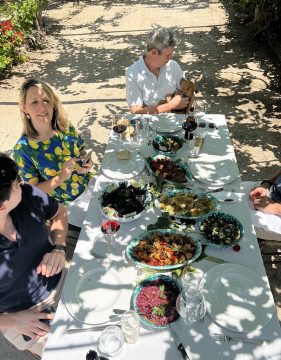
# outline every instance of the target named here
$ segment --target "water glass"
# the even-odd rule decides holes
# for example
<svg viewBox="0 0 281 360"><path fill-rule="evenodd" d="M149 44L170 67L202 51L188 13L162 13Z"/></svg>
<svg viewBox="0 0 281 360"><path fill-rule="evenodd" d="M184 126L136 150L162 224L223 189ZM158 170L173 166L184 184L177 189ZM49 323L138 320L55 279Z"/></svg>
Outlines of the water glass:
<svg viewBox="0 0 281 360"><path fill-rule="evenodd" d="M176 303L176 307L179 314L183 319L186 324L189 325L196 321L197 321L204 317L206 310L206 308L203 294L201 290L198 286L194 284L190 284L183 287L183 288L177 299Z"/></svg>
<svg viewBox="0 0 281 360"><path fill-rule="evenodd" d="M195 109L194 113L198 119L199 120L203 118L205 116L206 112L206 105L204 100L196 100L195 103Z"/></svg>
<svg viewBox="0 0 281 360"><path fill-rule="evenodd" d="M100 352L106 355L113 356L115 356L121 353L124 342L124 338L123 333L120 327L116 326L112 325L114 326L109 326L105 328L102 332L98 341L98 348Z"/></svg>
<svg viewBox="0 0 281 360"><path fill-rule="evenodd" d="M121 327L125 338L127 342L132 344L137 342L139 338L140 328L140 321L139 316L135 311L131 310L129 310L122 314L121 321Z"/></svg>
<svg viewBox="0 0 281 360"><path fill-rule="evenodd" d="M196 138L197 137L193 137L192 139L187 141L187 161L189 158L193 158L198 156L200 149L200 144Z"/></svg>

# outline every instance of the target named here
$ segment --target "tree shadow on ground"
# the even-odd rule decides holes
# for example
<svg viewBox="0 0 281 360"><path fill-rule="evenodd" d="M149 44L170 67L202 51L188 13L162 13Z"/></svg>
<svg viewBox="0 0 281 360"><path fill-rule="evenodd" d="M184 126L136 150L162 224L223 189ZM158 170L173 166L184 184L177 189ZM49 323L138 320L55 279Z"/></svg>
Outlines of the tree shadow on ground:
<svg viewBox="0 0 281 360"><path fill-rule="evenodd" d="M251 42L250 35L234 16L233 8L229 5L225 8L228 13L229 21L227 25L209 26L209 32L203 27L186 26L174 28L178 36L178 44L175 58L190 78L197 80L199 90L207 101L209 113L221 113L226 115L242 176L246 179L255 179L261 177L264 167L268 167L267 174L273 172L280 160L280 66L266 44ZM82 134L91 144L101 160L105 144L100 143L98 138L92 139L89 130L94 120L98 121L94 107L96 101L104 103L109 114L128 111L127 107L119 104L125 100L125 69L144 52L147 29L130 28L120 31L118 27L120 23L128 14L134 1L115 2L107 0L99 2L98 6L104 6L104 15L87 24L72 24L62 27L55 21L52 36L58 42L59 54L54 60L43 63L38 62L38 70L31 75L41 77L65 94L74 96L83 94L87 96L87 88L78 90L71 89L72 83L91 84L99 89L121 89L124 97L104 98L100 99L90 98L81 102L93 104L88 111L79 129ZM209 1L194 2L187 4L182 0L173 2L165 1L147 1L141 4L157 9L159 7L181 7L184 16L188 16L193 11L209 6ZM259 148L259 151L268 152L268 160L261 163L253 157L247 149ZM88 6L91 12L90 2L84 2L74 8L69 18ZM128 5L128 10L121 9L113 19L109 14L121 5ZM61 2L55 1L48 5L50 9L62 6ZM87 29L84 37L80 36L82 27ZM108 129L111 125L105 121L102 125ZM110 31L104 31L105 25L112 27ZM265 81L267 75L271 81ZM112 82L113 77L118 81Z"/></svg>

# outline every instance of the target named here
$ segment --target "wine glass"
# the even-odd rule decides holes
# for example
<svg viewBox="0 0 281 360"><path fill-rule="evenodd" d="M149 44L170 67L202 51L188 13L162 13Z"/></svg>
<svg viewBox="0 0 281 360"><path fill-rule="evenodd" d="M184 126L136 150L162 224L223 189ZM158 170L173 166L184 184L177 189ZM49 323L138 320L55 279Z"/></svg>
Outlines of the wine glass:
<svg viewBox="0 0 281 360"><path fill-rule="evenodd" d="M185 139L190 140L192 140L193 136L193 131L195 131L196 130L198 125L196 119L196 117L192 115L189 115L183 123L182 126L183 130L185 130Z"/></svg>
<svg viewBox="0 0 281 360"><path fill-rule="evenodd" d="M196 100L194 106L195 104L194 109L195 109L194 113L198 119L201 119L205 116L206 112L206 105L204 101L205 100Z"/></svg>
<svg viewBox="0 0 281 360"><path fill-rule="evenodd" d="M101 226L100 228L103 234L109 239L109 243L111 247L114 247L115 240L115 236L118 231L120 228L120 224L118 221L114 220L107 220L102 218L101 222Z"/></svg>
<svg viewBox="0 0 281 360"><path fill-rule="evenodd" d="M113 117L113 131L119 134L120 140L121 143L122 139L121 134L125 132L128 126L128 119L126 119L119 117L115 116L117 117Z"/></svg>
<svg viewBox="0 0 281 360"><path fill-rule="evenodd" d="M185 323L189 325L196 321L197 321L204 317L206 311L206 307L204 297L200 287L192 283L184 286L176 301L176 307L179 314L183 319Z"/></svg>

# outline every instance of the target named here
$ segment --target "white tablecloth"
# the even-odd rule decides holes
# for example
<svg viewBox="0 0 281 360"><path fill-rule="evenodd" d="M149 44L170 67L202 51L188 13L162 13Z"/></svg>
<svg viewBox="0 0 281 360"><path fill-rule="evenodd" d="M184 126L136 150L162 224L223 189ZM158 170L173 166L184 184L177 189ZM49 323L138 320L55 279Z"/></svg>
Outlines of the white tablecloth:
<svg viewBox="0 0 281 360"><path fill-rule="evenodd" d="M272 340L269 344L261 346L238 342L224 343L216 343L209 335L218 331L228 335L242 335L222 328L214 323L207 314L204 321L193 324L188 327L184 325L181 318L175 324L175 329L190 356L191 360L217 360L221 359L250 360L281 360L281 347L280 328L275 309L274 308L272 319L260 330L244 336L268 339ZM69 315L62 299L59 305L43 357L43 360L71 360L84 359L89 349L97 348L99 332L86 332L70 335L65 332L70 328L87 327ZM234 189L239 194L241 201L230 203L222 203L222 210L233 215L239 219L243 225L245 234L241 242L241 252L235 252L231 249L219 249L209 246L206 251L207 254L219 257L229 262L243 265L253 270L267 281L267 287L263 290L270 293L268 282L256 238L248 211L247 202L240 188L241 183L239 175L236 180L224 187ZM140 359L167 360L176 360L182 358L174 343L168 330L154 330L142 327L140 340L135 344L125 344L122 352L116 359L136 360ZM76 267L88 260L96 261L91 254L95 238L100 232L98 225L99 211L97 205L97 199L102 188L112 180L100 175L95 186L95 197L92 198L76 248L71 267ZM231 159L236 159L229 137L224 115L206 115L204 119L208 122L215 122L217 129L210 129L206 127L207 134L201 156L205 154L220 155L226 155ZM118 235L120 239L119 246L124 250L130 240L144 230L150 223L154 223L161 214L158 210L150 208L141 218L130 223L121 225ZM206 271L216 264L205 260L194 263L194 266ZM151 148L144 146L141 150L142 155L148 155L153 152ZM123 256L115 257L119 262L120 267L126 266L126 261ZM136 278L136 269L128 265L128 272ZM108 152L117 139L115 136L107 148ZM198 182L198 186L203 187L208 186ZM185 149L183 149L181 154L183 157ZM74 292L76 284L73 284Z"/></svg>

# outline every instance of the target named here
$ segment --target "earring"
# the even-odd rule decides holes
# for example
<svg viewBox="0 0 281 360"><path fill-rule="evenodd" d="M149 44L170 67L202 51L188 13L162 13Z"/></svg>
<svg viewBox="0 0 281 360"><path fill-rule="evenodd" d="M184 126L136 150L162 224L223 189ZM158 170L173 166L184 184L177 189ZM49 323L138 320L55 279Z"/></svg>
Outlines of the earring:
<svg viewBox="0 0 281 360"><path fill-rule="evenodd" d="M27 119L30 120L31 118L29 114L25 114Z"/></svg>

